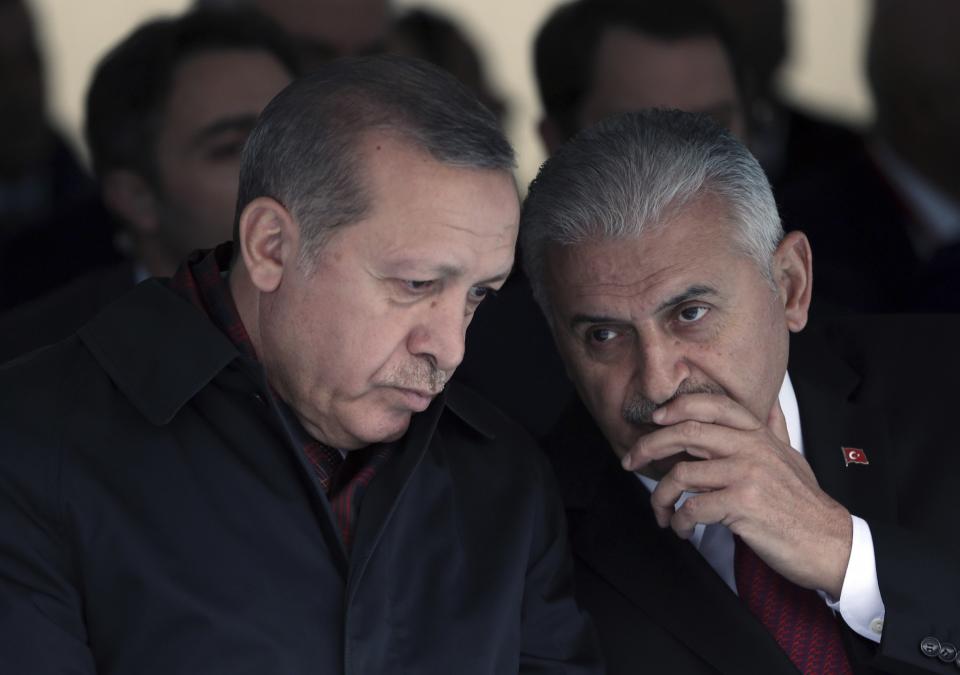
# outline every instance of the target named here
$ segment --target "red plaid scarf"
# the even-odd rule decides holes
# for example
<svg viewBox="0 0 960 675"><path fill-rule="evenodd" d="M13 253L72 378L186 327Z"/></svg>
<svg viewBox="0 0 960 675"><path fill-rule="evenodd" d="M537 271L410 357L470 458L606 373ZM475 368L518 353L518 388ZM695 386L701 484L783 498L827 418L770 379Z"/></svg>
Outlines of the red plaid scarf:
<svg viewBox="0 0 960 675"><path fill-rule="evenodd" d="M287 405L270 391L266 393L275 400L291 431L295 445L301 449L316 473L322 488L327 495L346 549L350 552L361 499L367 487L378 469L391 454L391 445L377 444L347 453L346 458L337 450L309 436ZM204 312L217 327L225 334L244 357L257 361L256 352L235 305L227 280L227 274L232 256L232 244L225 243L210 251L195 251L180 267L170 281L170 287Z"/></svg>

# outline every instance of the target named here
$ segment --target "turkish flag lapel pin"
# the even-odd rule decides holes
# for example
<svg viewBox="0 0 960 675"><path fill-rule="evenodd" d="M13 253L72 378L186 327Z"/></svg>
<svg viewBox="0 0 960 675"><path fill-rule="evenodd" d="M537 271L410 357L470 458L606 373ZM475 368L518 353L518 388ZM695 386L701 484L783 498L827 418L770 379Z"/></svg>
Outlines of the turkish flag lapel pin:
<svg viewBox="0 0 960 675"><path fill-rule="evenodd" d="M866 454L863 449L851 447L841 447L846 467L852 464L857 464L868 465L869 461Z"/></svg>

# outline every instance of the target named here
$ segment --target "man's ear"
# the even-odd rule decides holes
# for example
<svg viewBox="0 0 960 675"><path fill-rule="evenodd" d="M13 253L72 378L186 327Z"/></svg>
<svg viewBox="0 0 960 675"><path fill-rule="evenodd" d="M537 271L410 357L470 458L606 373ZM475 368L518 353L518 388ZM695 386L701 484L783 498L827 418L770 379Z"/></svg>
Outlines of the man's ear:
<svg viewBox="0 0 960 675"><path fill-rule="evenodd" d="M774 253L772 271L779 296L784 305L787 328L793 332L800 332L807 323L812 291L812 251L806 235L798 231L792 231L785 236Z"/></svg>
<svg viewBox="0 0 960 675"><path fill-rule="evenodd" d="M130 170L119 169L107 172L101 179L101 189L104 202L108 209L122 220L136 235L147 236L155 234L160 226L160 214L159 201L154 190L142 176Z"/></svg>
<svg viewBox="0 0 960 675"><path fill-rule="evenodd" d="M247 204L239 217L238 238L244 265L253 284L260 291L266 293L273 292L280 284L285 269L294 267L299 244L299 227L290 212L276 200L268 197L258 197Z"/></svg>

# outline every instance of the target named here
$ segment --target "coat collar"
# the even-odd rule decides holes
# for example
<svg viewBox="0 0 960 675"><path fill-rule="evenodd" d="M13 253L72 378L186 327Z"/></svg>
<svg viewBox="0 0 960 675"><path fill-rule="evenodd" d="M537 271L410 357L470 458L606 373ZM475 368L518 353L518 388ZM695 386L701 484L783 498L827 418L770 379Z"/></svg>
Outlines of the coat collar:
<svg viewBox="0 0 960 675"><path fill-rule="evenodd" d="M184 404L194 396L239 354L228 338L218 331L207 317L156 279L149 279L109 306L78 332L78 336L116 385L151 423L161 426L170 422Z"/></svg>

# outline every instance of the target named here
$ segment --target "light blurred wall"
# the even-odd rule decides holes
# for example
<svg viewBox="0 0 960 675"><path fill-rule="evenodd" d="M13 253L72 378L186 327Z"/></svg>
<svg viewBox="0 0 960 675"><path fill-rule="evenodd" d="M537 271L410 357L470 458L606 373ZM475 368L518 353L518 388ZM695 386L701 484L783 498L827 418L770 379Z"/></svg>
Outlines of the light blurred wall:
<svg viewBox="0 0 960 675"><path fill-rule="evenodd" d="M544 157L534 128L541 112L532 76L531 40L546 14L559 0L395 0L398 7L422 5L438 9L459 20L485 55L491 80L499 93L508 101L510 113L508 130L517 149L520 161L519 182L525 187ZM812 107L851 121L866 121L870 116L870 102L860 75L864 17L869 0L792 0L793 30L793 55L784 73L783 84L790 97ZM189 0L32 0L46 48L51 106L54 117L78 146L84 94L92 67L109 46L146 18L179 12L189 5Z"/></svg>

